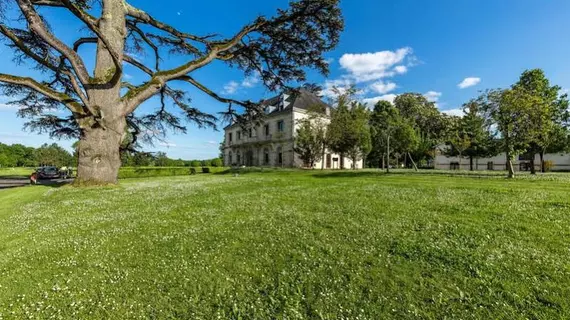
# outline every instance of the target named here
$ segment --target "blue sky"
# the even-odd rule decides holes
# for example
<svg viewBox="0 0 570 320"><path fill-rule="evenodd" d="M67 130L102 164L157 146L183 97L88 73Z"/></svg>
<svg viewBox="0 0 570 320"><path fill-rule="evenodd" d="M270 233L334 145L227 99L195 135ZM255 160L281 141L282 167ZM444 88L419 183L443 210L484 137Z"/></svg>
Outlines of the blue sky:
<svg viewBox="0 0 570 320"><path fill-rule="evenodd" d="M339 46L325 55L331 62L331 74L326 78L309 71L309 80L327 87L355 83L362 91L361 97L366 103L382 99L391 100L395 95L405 92L419 92L436 101L440 109L455 114L460 105L476 95L479 90L508 86L516 81L521 72L530 68L542 68L553 83L566 89L570 88L570 0L537 1L523 0L440 0L436 1L412 0L387 1L371 0L345 1L341 2L346 25ZM131 3L182 30L197 34L218 33L231 36L244 24L261 14L272 15L278 7L287 7L287 1L234 0L204 1L153 1L133 0ZM189 124L188 134L168 134L167 140L145 148L149 151L163 151L173 158L212 158L218 155L218 144L223 138L223 132L206 129L198 129ZM199 81L229 97L256 100L273 95L262 87L255 77L246 78L239 70L230 69L222 63L216 63L193 74ZM23 130L24 119L16 118L16 108L5 105L7 98L0 96L0 142L36 146L52 140ZM81 33L79 26L72 17L58 9L50 9L44 12L51 21L57 35L70 42ZM225 109L224 105L189 87L181 86L190 92L193 105L205 111L215 113ZM35 72L12 65L10 49L0 46L0 72L31 75ZM143 75L127 67L127 77L134 82L144 81ZM184 57L176 56L167 60L166 65L175 65L184 61ZM156 107L156 101L150 101L137 112L149 111ZM92 63L92 52L87 49L83 52L88 65ZM73 141L57 141L69 149Z"/></svg>

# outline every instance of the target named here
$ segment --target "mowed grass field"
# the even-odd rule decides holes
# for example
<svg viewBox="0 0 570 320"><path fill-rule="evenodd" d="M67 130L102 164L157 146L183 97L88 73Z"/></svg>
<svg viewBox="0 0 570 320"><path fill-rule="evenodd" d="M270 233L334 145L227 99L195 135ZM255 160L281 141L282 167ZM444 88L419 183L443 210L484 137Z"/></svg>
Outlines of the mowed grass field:
<svg viewBox="0 0 570 320"><path fill-rule="evenodd" d="M449 176L445 174L385 174L368 171L355 172L285 171L234 175L209 175L123 180L120 186L89 189L30 187L0 191L0 319L45 318L86 319L184 318L194 319L570 319L570 176L563 174L508 180L498 176Z"/></svg>

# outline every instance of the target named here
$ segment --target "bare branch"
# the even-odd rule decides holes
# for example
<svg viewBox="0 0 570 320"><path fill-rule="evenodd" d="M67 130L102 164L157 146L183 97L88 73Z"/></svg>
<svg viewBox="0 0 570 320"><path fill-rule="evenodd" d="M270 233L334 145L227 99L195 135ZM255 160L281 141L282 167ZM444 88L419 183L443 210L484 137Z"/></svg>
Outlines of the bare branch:
<svg viewBox="0 0 570 320"><path fill-rule="evenodd" d="M68 109L74 113L81 115L85 113L80 103L71 97L63 93L58 92L52 89L47 86L40 83L31 78L25 77L19 77L0 73L0 82L26 87L44 95L65 105Z"/></svg>
<svg viewBox="0 0 570 320"><path fill-rule="evenodd" d="M208 53L177 68L169 70L156 72L150 81L135 90L131 90L127 95L127 100L125 114L129 114L135 110L141 103L158 93L163 86L169 81L177 79L208 64L214 60L220 55L238 45L243 38L248 34L258 29L265 24L265 20L260 18L253 23L246 26L231 39L214 44Z"/></svg>
<svg viewBox="0 0 570 320"><path fill-rule="evenodd" d="M28 22L30 29L39 36L52 47L68 59L73 67L81 83L85 85L89 82L89 75L82 60L76 52L75 52L64 43L55 37L48 29L38 14L29 0L17 0L20 9Z"/></svg>
<svg viewBox="0 0 570 320"><path fill-rule="evenodd" d="M24 42L24 41L17 36L8 28L1 24L0 25L0 33L1 33L11 40L13 44L25 54L39 64L44 66L52 71L56 73L56 80L59 73L66 75L71 84L73 88L74 93L81 99L84 104L87 104L88 99L86 95L82 89L75 76L72 72L64 68L64 62L62 58L60 65L56 66L50 63L49 60L41 57L32 51Z"/></svg>

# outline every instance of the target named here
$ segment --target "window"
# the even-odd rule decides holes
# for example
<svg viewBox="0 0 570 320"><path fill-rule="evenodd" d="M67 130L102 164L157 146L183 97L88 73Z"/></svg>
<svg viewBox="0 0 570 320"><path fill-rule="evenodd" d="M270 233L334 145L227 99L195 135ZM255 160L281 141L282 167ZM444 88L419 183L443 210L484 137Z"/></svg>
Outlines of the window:
<svg viewBox="0 0 570 320"><path fill-rule="evenodd" d="M284 122L283 120L279 120L277 123L277 131L279 132L283 132L284 130Z"/></svg>
<svg viewBox="0 0 570 320"><path fill-rule="evenodd" d="M237 140L241 140L241 131L237 131Z"/></svg>
<svg viewBox="0 0 570 320"><path fill-rule="evenodd" d="M264 149L264 164L267 165L269 164L269 153L268 149Z"/></svg>
<svg viewBox="0 0 570 320"><path fill-rule="evenodd" d="M264 127L265 136L269 136L270 132L270 129L268 124L267 123Z"/></svg>
<svg viewBox="0 0 570 320"><path fill-rule="evenodd" d="M250 127L248 130L248 135L250 139L253 135L253 131Z"/></svg>
<svg viewBox="0 0 570 320"><path fill-rule="evenodd" d="M283 157L282 148L280 147L278 147L277 152L277 164L282 165L283 163Z"/></svg>
<svg viewBox="0 0 570 320"><path fill-rule="evenodd" d="M229 158L229 163L228 163L230 166L233 165L233 155L231 151L229 153L228 160Z"/></svg>
<svg viewBox="0 0 570 320"><path fill-rule="evenodd" d="M494 170L494 163L491 161L487 163L487 170L492 171Z"/></svg>
<svg viewBox="0 0 570 320"><path fill-rule="evenodd" d="M237 157L237 164L240 165L241 165L241 155L239 151L237 153L236 159Z"/></svg>
<svg viewBox="0 0 570 320"><path fill-rule="evenodd" d="M228 138L229 142L232 142L233 138L233 134L231 132L228 134Z"/></svg>

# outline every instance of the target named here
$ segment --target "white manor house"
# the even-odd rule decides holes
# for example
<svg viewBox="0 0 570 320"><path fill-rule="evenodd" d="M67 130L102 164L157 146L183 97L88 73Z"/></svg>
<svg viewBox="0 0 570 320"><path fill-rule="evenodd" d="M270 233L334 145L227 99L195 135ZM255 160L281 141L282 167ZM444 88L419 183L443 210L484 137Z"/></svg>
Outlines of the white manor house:
<svg viewBox="0 0 570 320"><path fill-rule="evenodd" d="M295 137L299 120L307 117L308 110L319 107L325 110L323 118L327 119L330 115L330 106L324 102L316 95L304 89L301 89L290 94L283 93L275 97L262 101L262 106L265 111L265 115L261 124L248 124L242 125L235 123L225 128L224 161L225 166L294 167L307 167L294 151ZM315 164L314 168L338 169L343 168L363 168L363 160L353 164L350 159L326 150L324 158Z"/></svg>

